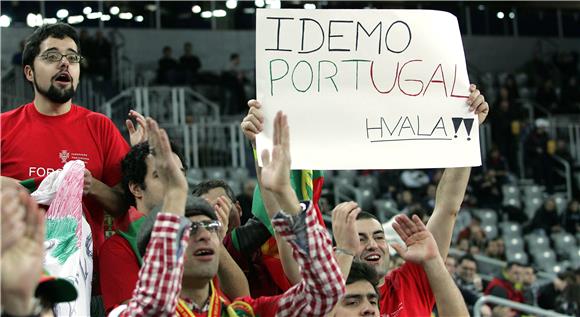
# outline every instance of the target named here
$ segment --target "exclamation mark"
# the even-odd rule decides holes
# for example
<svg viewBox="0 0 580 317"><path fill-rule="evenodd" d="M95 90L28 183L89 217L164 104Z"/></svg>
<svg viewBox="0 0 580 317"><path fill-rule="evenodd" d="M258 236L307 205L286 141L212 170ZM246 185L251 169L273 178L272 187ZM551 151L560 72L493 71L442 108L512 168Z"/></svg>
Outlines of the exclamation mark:
<svg viewBox="0 0 580 317"><path fill-rule="evenodd" d="M453 117L452 120L454 128L455 133L454 137L457 138L457 133L460 126L463 120L463 118L459 118Z"/></svg>
<svg viewBox="0 0 580 317"><path fill-rule="evenodd" d="M467 140L469 141L472 139L469 136L470 136L471 130L473 126L474 119L464 119L466 131L467 131L468 137Z"/></svg>

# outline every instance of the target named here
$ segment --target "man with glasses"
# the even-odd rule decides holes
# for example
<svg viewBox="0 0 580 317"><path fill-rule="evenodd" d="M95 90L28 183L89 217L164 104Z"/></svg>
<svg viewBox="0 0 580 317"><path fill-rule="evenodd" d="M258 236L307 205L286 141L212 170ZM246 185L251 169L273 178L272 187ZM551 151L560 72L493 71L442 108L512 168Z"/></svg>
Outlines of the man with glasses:
<svg viewBox="0 0 580 317"><path fill-rule="evenodd" d="M96 260L101 245L104 241L104 210L116 217L124 214L127 210L119 184L120 180L120 161L129 150L129 146L111 120L103 115L88 110L72 103L72 99L79 84L81 55L78 36L75 29L64 23L40 26L27 38L23 54L23 69L25 77L31 84L34 90L34 98L32 102L0 115L2 125L0 174L4 177L16 179L32 190L50 173L63 167L66 162L73 160L82 160L86 164L83 203L84 215L92 230L94 256Z"/></svg>

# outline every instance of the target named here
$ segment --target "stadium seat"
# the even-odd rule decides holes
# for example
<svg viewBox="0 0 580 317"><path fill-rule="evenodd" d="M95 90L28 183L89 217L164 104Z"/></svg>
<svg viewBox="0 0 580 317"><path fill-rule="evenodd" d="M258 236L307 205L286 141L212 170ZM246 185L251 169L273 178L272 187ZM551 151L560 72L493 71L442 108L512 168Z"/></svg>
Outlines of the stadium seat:
<svg viewBox="0 0 580 317"><path fill-rule="evenodd" d="M374 194L378 194L379 190L379 186L378 179L376 176L370 175L364 175L357 177L357 183L359 188L371 189Z"/></svg>
<svg viewBox="0 0 580 317"><path fill-rule="evenodd" d="M532 252L532 256L534 260L535 265L539 268L545 271L552 271L554 266L556 265L556 255L554 251L550 250L546 250L544 251L536 252Z"/></svg>
<svg viewBox="0 0 580 317"><path fill-rule="evenodd" d="M551 237L554 244L554 247L558 255L566 255L569 251L577 248L576 241L576 240L573 235L572 235L568 233L563 233L559 234L553 234Z"/></svg>
<svg viewBox="0 0 580 317"><path fill-rule="evenodd" d="M474 209L473 212L476 215L480 218L482 223L480 224L483 226L490 225L494 226L497 225L497 214L494 210L488 209Z"/></svg>
<svg viewBox="0 0 580 317"><path fill-rule="evenodd" d="M527 186L524 186L523 189L524 198L528 199L536 197L542 199L545 191L544 187L536 185L531 185Z"/></svg>
<svg viewBox="0 0 580 317"><path fill-rule="evenodd" d="M230 186L234 193L234 195L236 195L240 194L242 190L243 184L242 182L236 179L225 179L226 183ZM234 198L235 200L235 197Z"/></svg>
<svg viewBox="0 0 580 317"><path fill-rule="evenodd" d="M544 235L534 234L530 234L525 237L525 238L527 246L530 252L534 253L535 252L541 252L545 251L550 250L549 239Z"/></svg>
<svg viewBox="0 0 580 317"><path fill-rule="evenodd" d="M573 249L569 250L569 259L571 266L571 267L575 269L580 268L580 248L575 248L577 249Z"/></svg>
<svg viewBox="0 0 580 317"><path fill-rule="evenodd" d="M504 198L504 199L509 198L515 198L519 199L520 197L520 193L518 187L514 185L503 185L502 187L502 191Z"/></svg>
<svg viewBox="0 0 580 317"><path fill-rule="evenodd" d="M568 201L567 200L565 194L563 194L557 193L559 194L555 194L551 197L553 197L556 204L556 208L558 212L558 214L562 214L566 208L567 206Z"/></svg>
<svg viewBox="0 0 580 317"><path fill-rule="evenodd" d="M501 222L499 226L501 230L502 236L506 239L508 239L512 237L521 237L522 231L521 225L517 223L513 222Z"/></svg>
<svg viewBox="0 0 580 317"><path fill-rule="evenodd" d="M351 184L353 184L354 183L357 176L357 172L354 170L339 170L338 173L337 177L343 178L347 178L349 179Z"/></svg>
<svg viewBox="0 0 580 317"><path fill-rule="evenodd" d="M524 240L520 237L513 237L509 239L506 239L505 242L506 254L514 252L523 252L524 250Z"/></svg>
<svg viewBox="0 0 580 317"><path fill-rule="evenodd" d="M206 179L220 179L224 180L226 177L226 170L223 168L218 167L214 168L209 168L205 169L206 175Z"/></svg>
<svg viewBox="0 0 580 317"><path fill-rule="evenodd" d="M536 197L532 197L534 198L525 198L524 202L525 206L525 212L528 217L528 219L532 219L534 216L537 210L542 206L543 202L542 198Z"/></svg>
<svg viewBox="0 0 580 317"><path fill-rule="evenodd" d="M350 186L354 187L354 182L353 178L338 175L334 177L334 185L343 185Z"/></svg>
<svg viewBox="0 0 580 317"><path fill-rule="evenodd" d="M400 213L400 211L398 210L396 202L392 200L388 199L379 199L374 201L374 205L376 210L376 213L381 223L383 223L387 221L392 217Z"/></svg>
<svg viewBox="0 0 580 317"><path fill-rule="evenodd" d="M367 188L357 188L356 192L357 201L359 205L359 207L363 210L370 210L372 207L374 199L374 194L372 190Z"/></svg>
<svg viewBox="0 0 580 317"><path fill-rule="evenodd" d="M524 264L528 264L529 258L528 260L528 255L523 251L517 251L515 252L506 252L506 260L510 262L516 262Z"/></svg>
<svg viewBox="0 0 580 317"><path fill-rule="evenodd" d="M198 179L201 180L205 177L203 177L203 172L201 169L191 168L193 169L188 169L186 173L186 177L194 179Z"/></svg>
<svg viewBox="0 0 580 317"><path fill-rule="evenodd" d="M484 224L483 229L485 233L485 237L488 239L493 239L497 237L498 235L498 227L495 225L485 225Z"/></svg>
<svg viewBox="0 0 580 317"><path fill-rule="evenodd" d="M243 167L233 167L229 169L228 170L228 175L229 179L237 180L243 184L249 177L249 171L247 168Z"/></svg>

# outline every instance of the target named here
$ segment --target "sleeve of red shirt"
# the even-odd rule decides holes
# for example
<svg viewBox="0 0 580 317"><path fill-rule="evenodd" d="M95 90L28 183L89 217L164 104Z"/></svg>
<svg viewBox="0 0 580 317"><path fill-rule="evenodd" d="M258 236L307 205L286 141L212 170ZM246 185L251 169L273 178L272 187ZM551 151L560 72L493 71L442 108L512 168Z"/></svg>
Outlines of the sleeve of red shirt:
<svg viewBox="0 0 580 317"><path fill-rule="evenodd" d="M132 250L122 237L115 235L105 241L101 249L99 260L100 278L100 282L105 310L108 313L117 306L131 299L133 291L136 285L140 268L138 261Z"/></svg>
<svg viewBox="0 0 580 317"><path fill-rule="evenodd" d="M95 113L94 115L99 116L100 135L103 149L104 150L103 157L103 177L101 181L111 187L117 185L121 179L121 169L120 164L125 155L129 152L130 146L121 134L120 132L111 120L102 114Z"/></svg>
<svg viewBox="0 0 580 317"><path fill-rule="evenodd" d="M400 269L399 272L400 276L404 281L405 285L413 285L414 290L416 295L417 301L412 304L419 306L424 304L424 309L415 309L415 311L432 311L435 304L435 298L431 288L426 274L423 268L419 265L410 262L406 262Z"/></svg>

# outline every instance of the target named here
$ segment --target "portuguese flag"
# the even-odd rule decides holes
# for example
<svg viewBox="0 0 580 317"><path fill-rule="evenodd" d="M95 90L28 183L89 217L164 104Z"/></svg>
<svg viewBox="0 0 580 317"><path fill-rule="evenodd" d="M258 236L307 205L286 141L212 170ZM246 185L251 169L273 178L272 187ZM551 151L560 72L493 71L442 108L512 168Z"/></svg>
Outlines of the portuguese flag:
<svg viewBox="0 0 580 317"><path fill-rule="evenodd" d="M278 251L273 229L268 215L264 206L258 185L255 189L253 197L252 208L252 212L269 230L272 236L261 248L262 258L263 263L268 270L272 279L281 290L285 291L292 286L286 277L284 273ZM317 213L319 222L325 228L324 222L318 204L320 197L324 180L322 171L316 170L292 170L290 173L290 179L291 185L300 201L311 200Z"/></svg>

